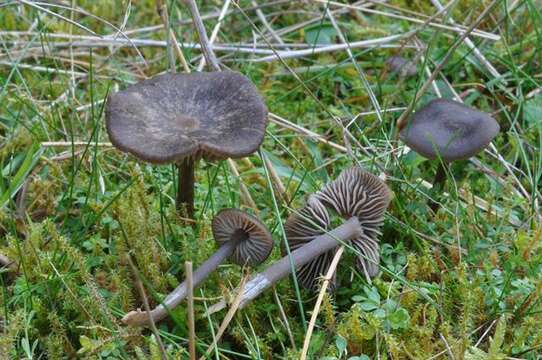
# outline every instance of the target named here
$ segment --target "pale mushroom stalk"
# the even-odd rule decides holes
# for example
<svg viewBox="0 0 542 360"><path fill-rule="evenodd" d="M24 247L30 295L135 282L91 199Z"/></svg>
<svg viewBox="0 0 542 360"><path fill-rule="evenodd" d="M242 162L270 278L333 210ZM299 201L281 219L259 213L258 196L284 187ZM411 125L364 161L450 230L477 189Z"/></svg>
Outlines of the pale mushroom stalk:
<svg viewBox="0 0 542 360"><path fill-rule="evenodd" d="M248 264L252 265L261 263L267 258L271 251L273 244L271 235L265 226L258 219L239 210L233 209L224 209L213 218L212 229L215 240L220 246L218 250L199 267L193 274L193 288L197 287L221 264L228 258L241 265ZM188 294L187 282L185 280L167 296L160 305L148 313L140 310L130 312L124 316L122 320L124 324L139 326L150 326L150 317L157 322L167 317L168 313L182 302Z"/></svg>
<svg viewBox="0 0 542 360"><path fill-rule="evenodd" d="M178 306L187 296L188 290L186 281L184 281L179 285L165 298L161 304L154 309L148 314L143 311L131 311L122 318L123 323L131 325L135 325L142 326L150 324L149 319L149 314L155 323L162 320L168 316L168 312ZM195 289L221 264L232 254L240 239L234 239L222 246L193 273L193 285Z"/></svg>
<svg viewBox="0 0 542 360"><path fill-rule="evenodd" d="M244 293L239 307L242 308L252 300L267 289L291 273L291 260L295 268L305 265L319 256L333 249L342 243L347 242L357 237L362 230L359 221L356 217L352 217L343 224L327 233L319 236L313 240L290 253L291 259L287 256L282 258L262 272L253 277L245 286Z"/></svg>

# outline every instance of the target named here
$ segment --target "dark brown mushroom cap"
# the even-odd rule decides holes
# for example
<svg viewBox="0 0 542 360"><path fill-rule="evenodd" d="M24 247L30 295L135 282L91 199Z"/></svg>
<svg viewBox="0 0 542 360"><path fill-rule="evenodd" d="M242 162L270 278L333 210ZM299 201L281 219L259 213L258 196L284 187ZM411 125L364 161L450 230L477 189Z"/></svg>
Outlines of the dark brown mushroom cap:
<svg viewBox="0 0 542 360"><path fill-rule="evenodd" d="M107 101L106 114L106 125L111 142L119 149L151 163L164 163L178 161L188 157L204 157L210 159L239 158L249 155L258 149L263 140L267 121L267 109L257 90L248 78L236 72L221 72L165 74L140 82L110 96Z"/></svg>
<svg viewBox="0 0 542 360"><path fill-rule="evenodd" d="M271 235L266 226L260 222L257 218L237 209L223 209L212 219L212 230L215 241L220 246L230 241L239 241L230 258L234 262L240 265L256 265L265 261L271 252L273 245L273 240Z"/></svg>
<svg viewBox="0 0 542 360"><path fill-rule="evenodd" d="M472 157L486 147L498 133L500 129L499 125L492 117L485 113L469 107L455 101L442 99L435 99L415 113L410 122L400 132L400 137L407 145L426 158L433 159L440 155L444 161L448 162Z"/></svg>
<svg viewBox="0 0 542 360"><path fill-rule="evenodd" d="M294 251L319 236L330 230L330 218L326 208L314 195L310 195L305 206L297 212L291 214L286 221L284 227L290 251ZM298 282L303 288L313 290L317 289L318 283L318 277L325 274L331 263L336 250L332 250L318 256L309 262L296 269L296 276ZM335 286L335 273L330 282L330 290L333 290ZM287 251L283 243L281 250L283 256L287 256Z"/></svg>
<svg viewBox="0 0 542 360"><path fill-rule="evenodd" d="M376 276L379 271L379 247L378 238L385 211L388 207L392 197L390 189L381 179L357 166L345 170L332 182L327 185L315 195L323 204L335 210L342 218L347 219L354 217L358 218L362 231L359 236L351 241L352 246L358 250L363 256L358 256L357 263L358 269L364 273L368 278Z"/></svg>

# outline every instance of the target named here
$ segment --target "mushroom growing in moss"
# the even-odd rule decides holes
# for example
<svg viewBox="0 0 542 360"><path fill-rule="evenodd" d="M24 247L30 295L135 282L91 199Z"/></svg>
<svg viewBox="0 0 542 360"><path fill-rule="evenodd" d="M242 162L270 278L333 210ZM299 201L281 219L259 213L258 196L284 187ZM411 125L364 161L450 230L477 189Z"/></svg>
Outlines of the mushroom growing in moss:
<svg viewBox="0 0 542 360"><path fill-rule="evenodd" d="M213 218L212 225L213 236L219 246L218 250L193 273L193 281L194 287L198 286L227 258L240 265L256 265L265 261L271 252L273 245L272 236L266 227L256 218L242 211L235 209L224 209ZM155 323L165 318L170 310L176 307L187 295L187 285L186 280L166 297L162 303L149 313L139 310L130 312L123 317L122 322L129 325L150 326L150 316Z"/></svg>
<svg viewBox="0 0 542 360"><path fill-rule="evenodd" d="M442 186L446 178L446 165L452 161L470 158L486 148L493 139L499 132L500 128L497 122L490 115L452 100L438 99L432 101L415 113L411 120L399 133L400 138L417 153L429 159L441 158L442 160L437 170L433 185L438 189Z"/></svg>
<svg viewBox="0 0 542 360"><path fill-rule="evenodd" d="M326 271L335 248L342 243L350 243L358 252L357 266L368 278L378 274L379 252L378 237L384 214L391 200L391 192L382 180L357 166L342 172L338 178L310 197L304 208L290 216L285 225L288 241L291 248L290 256L285 256L262 272L254 276L246 285L240 301L240 307L244 306L272 285L291 273L293 264L301 284L306 287L314 288L315 280ZM328 208L334 209L344 220L343 224L331 230L325 228L330 225ZM227 304L223 301L214 305L210 311L214 312L223 308Z"/></svg>
<svg viewBox="0 0 542 360"><path fill-rule="evenodd" d="M257 90L249 79L237 72L223 71L205 73L165 74L140 82L110 96L107 101L106 114L106 125L108 134L114 146L147 162L159 164L176 163L178 167L178 180L177 205L180 209L185 207L188 217L192 218L194 210L194 169L198 159L215 160L246 157L256 151L263 140L267 123L267 109Z"/></svg>

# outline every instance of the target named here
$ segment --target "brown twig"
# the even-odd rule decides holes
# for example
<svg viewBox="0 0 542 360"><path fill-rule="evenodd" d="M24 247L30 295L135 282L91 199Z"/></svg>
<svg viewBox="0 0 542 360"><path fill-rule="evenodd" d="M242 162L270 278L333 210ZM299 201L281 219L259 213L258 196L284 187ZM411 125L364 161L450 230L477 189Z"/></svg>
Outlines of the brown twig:
<svg viewBox="0 0 542 360"><path fill-rule="evenodd" d="M172 42L174 46L176 52L184 68L185 72L191 72L178 41L177 40L174 31L170 27L169 17L167 13L167 9L161 0L156 0L158 13L163 22L164 28L169 37L170 42ZM171 58L172 66L172 72L175 72L175 65L174 60L175 59Z"/></svg>
<svg viewBox="0 0 542 360"><path fill-rule="evenodd" d="M197 6L194 0L184 0L184 2L188 7L190 11L202 48L203 53L206 59L207 63L212 69L216 71L220 71L219 63L212 49L211 45L207 36L206 31Z"/></svg>
<svg viewBox="0 0 542 360"><path fill-rule="evenodd" d="M253 199L252 198L248 189L244 183L241 178L235 162L232 159L228 158L227 161L228 166L234 175L239 181L240 189L240 198L242 203L254 210L257 211L258 209Z"/></svg>
<svg viewBox="0 0 542 360"><path fill-rule="evenodd" d="M289 203L289 199L286 188L282 182L277 172L272 163L268 157L264 155L262 159L269 173L276 192L277 192L279 196L285 203Z"/></svg>

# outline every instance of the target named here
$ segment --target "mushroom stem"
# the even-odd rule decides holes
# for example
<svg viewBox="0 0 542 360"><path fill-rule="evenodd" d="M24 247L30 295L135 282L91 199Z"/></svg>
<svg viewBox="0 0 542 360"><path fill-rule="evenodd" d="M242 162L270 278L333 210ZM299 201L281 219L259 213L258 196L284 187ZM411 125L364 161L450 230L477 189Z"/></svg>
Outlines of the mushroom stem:
<svg viewBox="0 0 542 360"><path fill-rule="evenodd" d="M178 164L178 185L176 203L177 208L180 213L186 212L186 216L191 219L194 217L194 193L195 171L195 160L189 158L182 161Z"/></svg>
<svg viewBox="0 0 542 360"><path fill-rule="evenodd" d="M447 178L446 170L446 166L441 162L439 162L435 176L433 182L432 192L436 195L440 193L442 189ZM440 206L438 201L434 201L431 199L429 199L428 204L433 213L437 212Z"/></svg>
<svg viewBox="0 0 542 360"><path fill-rule="evenodd" d="M439 186L437 187L442 187L447 177L446 172L446 166L442 164L444 163L439 162L439 163L435 176L433 183L433 187Z"/></svg>
<svg viewBox="0 0 542 360"><path fill-rule="evenodd" d="M208 276L212 272L227 258L232 254L238 243L243 240L240 238L232 238L232 240L224 244L193 273L193 287L197 288ZM188 294L187 282L185 280L171 292L163 301L159 306L150 311L150 315L155 323L166 317L170 311L180 304L180 303ZM131 311L121 319L124 324L136 326L146 326L150 325L149 317L145 311L138 310L136 311Z"/></svg>
<svg viewBox="0 0 542 360"><path fill-rule="evenodd" d="M257 274L245 285L239 308L242 308L267 289L286 276L292 271L292 262L295 269L307 263L316 257L338 246L341 242L345 242L357 237L362 230L358 217L352 217L340 226L330 231L315 238L311 241L279 260L262 272ZM209 309L209 313L213 313L222 309L226 306L226 302L222 301Z"/></svg>

